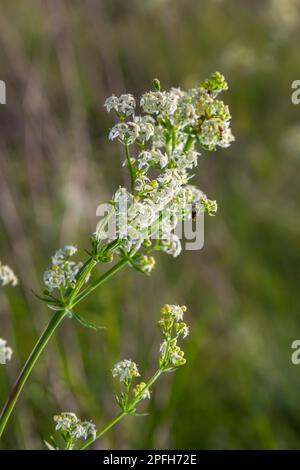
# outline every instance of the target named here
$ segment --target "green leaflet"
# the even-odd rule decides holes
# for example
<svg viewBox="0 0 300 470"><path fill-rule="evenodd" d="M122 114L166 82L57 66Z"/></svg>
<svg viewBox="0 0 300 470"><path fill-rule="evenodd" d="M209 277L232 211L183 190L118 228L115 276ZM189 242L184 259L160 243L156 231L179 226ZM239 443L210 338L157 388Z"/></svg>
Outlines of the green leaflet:
<svg viewBox="0 0 300 470"><path fill-rule="evenodd" d="M69 313L71 314L71 316L77 320L82 326L92 329L97 330L105 328L106 327L97 326L94 324L73 311Z"/></svg>

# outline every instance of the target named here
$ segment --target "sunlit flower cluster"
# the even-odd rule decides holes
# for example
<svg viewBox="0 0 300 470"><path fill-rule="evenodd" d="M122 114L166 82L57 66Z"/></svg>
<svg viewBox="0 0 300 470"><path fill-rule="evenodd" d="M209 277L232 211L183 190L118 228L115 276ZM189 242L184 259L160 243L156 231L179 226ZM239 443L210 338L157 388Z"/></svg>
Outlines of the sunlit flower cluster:
<svg viewBox="0 0 300 470"><path fill-rule="evenodd" d="M55 430L60 431L64 437L68 441L75 441L82 438L86 439L90 436L95 438L97 430L93 422L89 421L81 421L74 413L70 412L64 412L53 417L56 424Z"/></svg>
<svg viewBox="0 0 300 470"><path fill-rule="evenodd" d="M108 111L114 111L119 120L110 130L109 139L117 139L125 146L126 160L131 180L131 191L121 186L115 193L111 202L113 209L112 215L117 221L117 230L114 236L123 242L120 251L121 256L124 250L135 253L146 246L149 254L149 240L153 241L153 250L161 250L175 257L181 253L181 241L174 233L177 224L192 217L192 213L206 212L210 215L214 215L218 209L216 201L208 199L204 193L189 183L192 176L189 172L197 166L200 154L197 146L209 150L214 150L218 147L228 147L234 139L230 126L231 117L228 106L217 98L220 92L229 88L222 74L216 72L196 88L184 91L179 88L172 88L168 91L162 91L158 80L154 81L155 90L144 93L138 101L131 95L112 96L106 100L105 106ZM148 273L155 264L145 257L139 267ZM107 235L102 230L95 233L97 240L101 242ZM130 148L135 143L132 155Z"/></svg>
<svg viewBox="0 0 300 470"><path fill-rule="evenodd" d="M107 98L104 105L109 113L110 111L114 110L117 113L120 118L124 117L124 118L133 114L136 106L136 102L134 97L130 94L123 94L119 97L112 95L111 97Z"/></svg>
<svg viewBox="0 0 300 470"><path fill-rule="evenodd" d="M0 365L1 363L5 363L10 360L11 360L13 352L13 350L8 346L7 345L7 341L1 338L0 339Z"/></svg>
<svg viewBox="0 0 300 470"><path fill-rule="evenodd" d="M52 257L52 267L44 273L44 283L51 293L55 289L60 288L64 289L69 287L74 288L76 284L76 276L78 272L82 266L82 262L75 262L70 259L73 255L77 253L77 248L71 245L68 245L63 248L58 250Z"/></svg>
<svg viewBox="0 0 300 470"><path fill-rule="evenodd" d="M13 271L10 267L1 263L1 260L0 262L0 285L3 286L10 284L14 287L18 284L18 280L17 277Z"/></svg>

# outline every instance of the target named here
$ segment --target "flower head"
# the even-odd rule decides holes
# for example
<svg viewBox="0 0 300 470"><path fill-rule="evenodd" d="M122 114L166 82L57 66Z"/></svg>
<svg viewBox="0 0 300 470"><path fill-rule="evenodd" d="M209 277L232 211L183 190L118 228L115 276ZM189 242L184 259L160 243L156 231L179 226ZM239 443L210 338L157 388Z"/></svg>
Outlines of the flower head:
<svg viewBox="0 0 300 470"><path fill-rule="evenodd" d="M155 265L155 260L153 256L151 256L143 255L139 260L139 266L142 271L148 274L154 269Z"/></svg>
<svg viewBox="0 0 300 470"><path fill-rule="evenodd" d="M63 248L58 250L52 257L52 268L44 272L44 282L49 291L52 291L57 288L67 288L69 287L74 288L76 284L76 276L81 268L83 263L79 262L77 263L69 259L77 252L77 248L71 245L68 245Z"/></svg>
<svg viewBox="0 0 300 470"><path fill-rule="evenodd" d="M160 250L175 257L182 252L181 242L175 232L176 225L192 218L193 214L205 212L213 216L217 210L217 202L210 199L199 189L189 183L194 174L190 172L197 167L201 148L212 151L219 147L228 147L234 139L231 130L231 118L228 106L218 97L221 92L227 90L228 86L223 76L216 72L198 86L187 90L176 88L162 91L158 79L153 80L155 91L147 91L137 100L131 95L112 96L106 100L105 106L108 111L114 110L119 118L119 122L112 127L109 134L111 140L117 139L125 145L126 158L125 163L128 167L131 184L131 191L119 187L112 201L117 228L112 235L108 235L108 241L120 241L116 250L121 257L129 254L133 259L132 265L141 270L140 260L144 264L142 271L149 273L154 264L149 256L151 251ZM151 249L144 250L147 239L154 240ZM96 235L97 242L103 238L99 231ZM138 101L140 106L139 115L135 114ZM134 151L131 156L130 145L134 145ZM62 281L55 276L54 283Z"/></svg>
<svg viewBox="0 0 300 470"><path fill-rule="evenodd" d="M183 306L166 304L161 308L162 318L158 323L162 331L164 339L160 347L160 357L159 362L161 367L167 370L183 365L186 361L184 357L184 353L177 344L179 337L186 338L189 333L189 327L182 321L187 308Z"/></svg>
<svg viewBox="0 0 300 470"><path fill-rule="evenodd" d="M177 93L172 91L168 92L159 92L161 91L154 92L150 91L142 95L140 102L141 106L146 113L153 114L172 115L176 110L179 97L178 97Z"/></svg>
<svg viewBox="0 0 300 470"><path fill-rule="evenodd" d="M135 397L140 396L141 393L141 399L145 400L146 399L150 399L151 396L150 393L149 389L147 389L146 384L143 382L138 383L133 390L133 393Z"/></svg>
<svg viewBox="0 0 300 470"><path fill-rule="evenodd" d="M10 284L14 287L18 284L18 278L10 267L1 263L1 260L0 262L0 285L3 286Z"/></svg>
<svg viewBox="0 0 300 470"><path fill-rule="evenodd" d="M134 378L140 376L136 363L130 360L125 360L121 361L115 365L112 371L112 374L114 378L118 377L121 383L126 381L130 381Z"/></svg>
<svg viewBox="0 0 300 470"><path fill-rule="evenodd" d="M123 94L119 97L112 95L111 97L107 98L104 104L105 108L109 112L113 110L118 114L122 116L127 117L133 114L136 106L135 98L130 94Z"/></svg>
<svg viewBox="0 0 300 470"><path fill-rule="evenodd" d="M175 321L178 322L182 320L185 312L186 312L187 309L186 306L172 305L166 304L162 307L161 312L162 314L174 318Z"/></svg>

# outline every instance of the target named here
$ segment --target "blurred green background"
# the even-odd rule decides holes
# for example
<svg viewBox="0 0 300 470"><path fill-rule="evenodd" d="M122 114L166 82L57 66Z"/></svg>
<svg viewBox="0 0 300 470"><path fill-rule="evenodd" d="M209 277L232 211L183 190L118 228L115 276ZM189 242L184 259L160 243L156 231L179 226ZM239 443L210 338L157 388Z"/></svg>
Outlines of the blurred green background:
<svg viewBox="0 0 300 470"><path fill-rule="evenodd" d="M53 252L63 244L76 243L83 254L97 222L95 211L98 204L107 200L119 184L124 184L126 176L120 165L124 158L117 144L108 142L107 135L113 120L102 107L106 96L128 92L138 94L150 88L153 77L159 77L163 86L194 86L216 69L226 75L230 88L222 98L230 105L236 142L231 148L202 154L194 182L219 204L218 217L206 219L204 248L198 252L185 252L177 259L158 254L157 267L149 278L129 269L117 275L81 305L81 314L107 329L94 333L67 319L40 360L8 426L0 448L44 448L42 441L54 432L52 417L56 412L71 410L83 418L93 418L99 427L117 412L110 370L114 362L124 357L132 357L147 376L155 369L160 336L155 326L161 305L167 302L185 304L189 307L188 320L192 325L191 334L184 346L188 362L181 370L162 378L156 385L151 402L140 407L151 414L142 418L129 417L105 436L96 448L127 448L271 449L300 448L300 368L291 364L291 342L300 337L299 269L300 255L299 236L300 107L291 103L291 82L300 78L299 46L300 42L300 3L296 0L139 0L34 1L2 0L0 19L0 78L7 84L7 104L0 107L0 259L14 268L20 278L20 287L2 289L0 296L0 336L6 338L15 351L12 362L0 368L0 405L4 403L8 391L51 313L30 291L42 288L42 275Z"/></svg>

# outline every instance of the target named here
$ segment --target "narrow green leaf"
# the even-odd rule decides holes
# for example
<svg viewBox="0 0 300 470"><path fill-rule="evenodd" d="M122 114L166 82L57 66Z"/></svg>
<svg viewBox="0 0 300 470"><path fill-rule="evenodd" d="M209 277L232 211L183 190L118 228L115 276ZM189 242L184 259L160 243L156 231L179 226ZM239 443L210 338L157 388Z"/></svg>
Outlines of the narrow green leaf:
<svg viewBox="0 0 300 470"><path fill-rule="evenodd" d="M105 328L103 327L97 326L91 322L82 317L78 314L73 311L72 312L71 311L72 315L82 326L92 329L97 330Z"/></svg>

